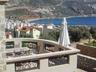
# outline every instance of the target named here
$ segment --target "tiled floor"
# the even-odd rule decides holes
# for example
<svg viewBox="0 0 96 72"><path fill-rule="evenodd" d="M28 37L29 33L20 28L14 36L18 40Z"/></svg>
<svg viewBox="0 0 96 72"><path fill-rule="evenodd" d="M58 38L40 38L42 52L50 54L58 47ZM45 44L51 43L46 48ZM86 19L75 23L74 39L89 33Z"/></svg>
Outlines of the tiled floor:
<svg viewBox="0 0 96 72"><path fill-rule="evenodd" d="M81 69L78 69L74 72L88 72Z"/></svg>

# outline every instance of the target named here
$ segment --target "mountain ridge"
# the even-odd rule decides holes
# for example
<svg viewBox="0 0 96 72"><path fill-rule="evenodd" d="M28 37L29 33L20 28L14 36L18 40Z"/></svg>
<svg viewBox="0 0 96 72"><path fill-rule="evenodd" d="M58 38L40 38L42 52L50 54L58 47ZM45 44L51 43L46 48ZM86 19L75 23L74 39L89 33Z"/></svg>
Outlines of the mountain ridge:
<svg viewBox="0 0 96 72"><path fill-rule="evenodd" d="M83 15L81 16L86 15L91 15L96 14L96 0L11 0L7 3L6 7L8 8L11 7L15 7L13 6L17 7L26 6L29 10L30 8L31 13L32 11L33 10L34 13L34 10L33 9L35 9L36 12L37 9L37 12L36 13L40 15L42 16L40 17L62 17L67 16L65 17L70 16L76 16Z"/></svg>

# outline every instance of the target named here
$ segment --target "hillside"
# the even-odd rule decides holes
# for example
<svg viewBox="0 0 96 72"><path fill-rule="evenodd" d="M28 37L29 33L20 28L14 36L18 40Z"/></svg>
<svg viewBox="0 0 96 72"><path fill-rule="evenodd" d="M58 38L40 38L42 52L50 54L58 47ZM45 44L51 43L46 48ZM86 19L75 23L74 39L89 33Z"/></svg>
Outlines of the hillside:
<svg viewBox="0 0 96 72"><path fill-rule="evenodd" d="M36 14L36 17L58 17L71 16L86 15L91 15L96 14L96 0L10 0L8 4L7 2L6 9L7 9L6 14L8 16L10 16L10 14L14 16L16 16L18 16L19 13L19 16L20 16L19 12L20 13L19 10L24 10L23 13L24 12L23 14L26 15L30 15L35 16ZM15 12L14 10L18 11L17 10L19 11L17 12ZM14 15L14 11L15 13L15 15ZM21 12L21 16L22 14Z"/></svg>

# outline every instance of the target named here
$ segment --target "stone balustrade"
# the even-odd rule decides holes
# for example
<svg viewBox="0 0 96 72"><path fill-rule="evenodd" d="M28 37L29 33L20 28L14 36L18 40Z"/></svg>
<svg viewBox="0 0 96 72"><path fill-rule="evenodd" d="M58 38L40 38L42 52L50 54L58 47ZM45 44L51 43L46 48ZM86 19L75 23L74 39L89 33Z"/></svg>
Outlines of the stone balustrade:
<svg viewBox="0 0 96 72"><path fill-rule="evenodd" d="M21 48L22 46L22 41L26 41L29 42L34 43L38 46L35 47L38 49L35 49L39 52L36 54L36 53L23 56L13 57L6 58L7 64L7 72L16 72L20 71L25 72L71 72L75 71L75 70L77 67L77 53L80 51L74 48L70 47L68 47L66 48L58 44L58 42L47 40L43 39L39 39L25 38L13 38L15 39L10 39L6 40L6 42L10 42L11 41L15 42L14 45L20 43L18 46L18 48ZM32 66L33 64L34 66L34 61L36 62L35 65L37 67ZM22 64L20 65L22 66L18 66L18 63ZM48 49L49 48L54 48L52 49ZM47 48L46 47L47 45ZM10 69L11 68L13 69Z"/></svg>

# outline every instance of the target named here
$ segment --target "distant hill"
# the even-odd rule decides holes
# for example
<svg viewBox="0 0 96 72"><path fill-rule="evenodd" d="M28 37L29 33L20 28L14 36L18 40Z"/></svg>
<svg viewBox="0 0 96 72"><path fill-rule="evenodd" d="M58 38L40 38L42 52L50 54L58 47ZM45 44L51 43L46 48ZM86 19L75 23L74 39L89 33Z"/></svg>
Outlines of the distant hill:
<svg viewBox="0 0 96 72"><path fill-rule="evenodd" d="M28 7L25 9L27 9L29 13L34 14L34 12L38 14L36 15L40 15L40 17L58 17L71 16L86 15L91 15L96 14L96 0L10 0L9 3L8 2L6 6L8 10L9 8L10 12L9 10L6 14L8 15L11 12L12 15L12 9L10 11L10 7L11 8L13 7L15 9L14 7L19 7L19 8L23 6L24 7ZM14 12L13 13L14 15Z"/></svg>

